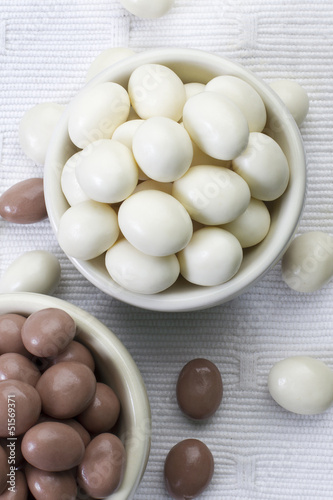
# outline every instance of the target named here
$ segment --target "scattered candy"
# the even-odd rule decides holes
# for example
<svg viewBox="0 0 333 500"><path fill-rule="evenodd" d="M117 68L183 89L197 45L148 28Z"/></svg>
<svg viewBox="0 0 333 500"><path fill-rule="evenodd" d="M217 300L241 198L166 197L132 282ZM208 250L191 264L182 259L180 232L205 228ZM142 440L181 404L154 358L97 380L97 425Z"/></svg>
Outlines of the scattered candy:
<svg viewBox="0 0 333 500"><path fill-rule="evenodd" d="M48 251L40 250L26 252L22 254L11 263L0 279L0 293L25 292L31 292L45 294L52 294L59 282L61 273L60 265L58 259Z"/></svg>
<svg viewBox="0 0 333 500"><path fill-rule="evenodd" d="M87 72L86 78L86 82L88 82L98 74L105 69L114 64L122 60L135 54L135 52L131 49L123 47L118 47L116 48L109 48L100 53L94 60L90 66Z"/></svg>
<svg viewBox="0 0 333 500"><path fill-rule="evenodd" d="M320 231L312 231L300 235L294 239L285 253L282 259L282 278L289 287L299 292L307 293L317 291L330 281L333 275L333 239L330 235Z"/></svg>
<svg viewBox="0 0 333 500"><path fill-rule="evenodd" d="M333 403L333 373L326 364L319 360L308 356L292 356L276 363L270 371L268 378L268 386L270 394L275 401L286 410L299 414L309 415L318 414L328 409Z"/></svg>
<svg viewBox="0 0 333 500"><path fill-rule="evenodd" d="M35 223L47 218L47 214L44 197L43 183L43 179L39 178L31 178L17 183L4 192L0 197L0 216L7 221L19 224L30 224Z"/></svg>
<svg viewBox="0 0 333 500"><path fill-rule="evenodd" d="M54 103L46 102L44 103L40 103L26 111L20 122L19 129L19 138L22 149L27 156L39 165L44 165L47 151L51 138L56 126L59 121L64 110L64 106Z"/></svg>
<svg viewBox="0 0 333 500"><path fill-rule="evenodd" d="M126 10L140 18L146 18L150 19L157 18L164 16L172 7L174 3L174 0L160 0L156 1L146 0L120 0L120 2Z"/></svg>
<svg viewBox="0 0 333 500"><path fill-rule="evenodd" d="M180 408L188 417L197 420L203 420L209 418L216 412L221 403L223 394L223 385L221 375L216 365L207 359L202 358L198 358L190 361L183 367L178 377L176 389L177 401Z"/></svg>
<svg viewBox="0 0 333 500"><path fill-rule="evenodd" d="M202 441L195 439L186 439L176 444L169 452L166 458L164 468L164 475L166 488L171 497L178 500L195 498L203 492L208 486L211 481L214 471L214 459L208 447Z"/></svg>
<svg viewBox="0 0 333 500"><path fill-rule="evenodd" d="M294 118L298 126L302 124L306 117L309 109L309 98L307 93L303 87L298 83L294 81L286 80L280 80L270 83L270 87L275 91L286 106Z"/></svg>

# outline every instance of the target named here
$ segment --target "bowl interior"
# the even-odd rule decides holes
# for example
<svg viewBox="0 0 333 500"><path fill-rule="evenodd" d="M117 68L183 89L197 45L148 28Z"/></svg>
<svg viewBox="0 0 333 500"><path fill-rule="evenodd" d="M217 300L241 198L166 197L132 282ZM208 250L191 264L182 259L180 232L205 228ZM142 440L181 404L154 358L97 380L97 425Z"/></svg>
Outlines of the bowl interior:
<svg viewBox="0 0 333 500"><path fill-rule="evenodd" d="M226 74L236 76L251 84L261 96L265 104L267 112L267 122L265 132L276 140L282 148L288 160L290 168L290 181L287 189L283 195L269 206L271 214L271 226L268 234L263 242L245 251L242 266L236 275L229 281L221 285L210 287L202 287L187 283L181 278L170 288L158 294L152 295L142 295L125 290L113 281L107 272L104 263L104 255L87 262L69 258L79 271L92 283L106 293L122 301L147 309L165 311L185 311L210 307L230 300L246 290L266 273L280 258L289 244L296 229L303 207L306 183L306 165L303 145L299 130L293 118L273 90L259 78L243 67L227 59L198 50L184 49L161 49L139 53L115 64L98 75L82 91L96 84L111 81L121 84L126 88L130 74L138 66L148 63L164 64L174 70L185 83L192 82L206 83L215 76ZM69 137L67 129L70 104L62 118L51 141L47 156L44 175L46 203L50 221L55 233L57 233L60 217L69 206L61 190L60 179L62 169L68 158L77 151Z"/></svg>
<svg viewBox="0 0 333 500"><path fill-rule="evenodd" d="M87 346L94 356L96 364L96 372L100 380L109 385L114 389L121 402L121 413L117 432L124 444L126 451L126 465L123 480L118 490L108 498L115 500L125 500L133 498L145 470L149 455L150 447L151 425L150 407L146 390L140 373L134 361L127 350L115 335L98 320L85 311L63 300L43 295L28 293L14 293L0 295L0 314L15 313L27 316L43 308L54 307L64 310L72 316L77 326L77 333L75 339Z"/></svg>

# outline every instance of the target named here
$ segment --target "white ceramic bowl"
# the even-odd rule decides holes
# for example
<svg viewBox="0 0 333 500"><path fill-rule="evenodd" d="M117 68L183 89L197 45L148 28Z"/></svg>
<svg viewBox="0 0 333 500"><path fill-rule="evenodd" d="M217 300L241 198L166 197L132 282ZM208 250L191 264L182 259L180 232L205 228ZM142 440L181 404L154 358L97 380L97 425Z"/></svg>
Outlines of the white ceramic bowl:
<svg viewBox="0 0 333 500"><path fill-rule="evenodd" d="M121 411L118 433L124 444L127 458L124 476L118 491L106 498L110 500L129 500L133 498L146 468L150 450L151 434L151 419L149 402L145 386L140 373L134 361L127 350L117 337L109 329L87 312L63 300L39 294L29 293L14 293L12 294L0 294L0 314L15 313L27 316L38 310L50 307L60 308L68 313L74 320L77 326L77 333L75 338L88 347L95 359L96 369L99 379L113 388L120 399Z"/></svg>
<svg viewBox="0 0 333 500"><path fill-rule="evenodd" d="M126 87L130 75L135 68L145 63L157 63L167 65L176 72L184 82L207 82L215 76L226 74L237 76L252 85L261 96L265 104L268 116L267 127L269 134L279 143L288 159L290 170L290 180L287 190L276 202L270 203L271 225L268 235L261 243L245 251L242 266L236 275L229 281L221 285L210 287L202 287L186 283L181 279L167 290L155 295L142 295L125 290L112 280L106 270L103 256L90 261L82 261L70 258L79 271L92 283L107 294L122 301L145 309L165 311L186 311L207 308L230 300L247 290L269 270L281 257L292 239L302 212L305 194L306 180L306 164L304 150L299 130L294 120L280 99L269 86L247 69L227 59L203 51L187 49L171 49L154 50L139 53L115 64L102 72L89 83L87 87L108 81L113 81ZM52 227L57 234L61 214L69 207L60 187L61 171L66 161L76 150L69 138L67 127L69 113L67 108L52 139L47 155L45 171L45 194L48 213Z"/></svg>

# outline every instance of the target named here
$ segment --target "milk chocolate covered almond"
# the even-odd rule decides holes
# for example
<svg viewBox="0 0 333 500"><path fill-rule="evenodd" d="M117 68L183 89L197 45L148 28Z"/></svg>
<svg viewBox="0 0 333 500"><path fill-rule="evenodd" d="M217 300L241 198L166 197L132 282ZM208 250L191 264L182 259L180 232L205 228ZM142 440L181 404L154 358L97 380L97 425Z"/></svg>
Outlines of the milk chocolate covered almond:
<svg viewBox="0 0 333 500"><path fill-rule="evenodd" d="M53 472L43 471L28 464L25 468L25 472L29 489L33 496L37 500L75 500L77 492L77 485L74 477L71 471Z"/></svg>
<svg viewBox="0 0 333 500"><path fill-rule="evenodd" d="M38 222L46 218L47 214L44 197L43 183L43 179L39 178L31 178L19 182L11 187L0 196L0 214L2 218L10 222L21 224L29 224Z"/></svg>

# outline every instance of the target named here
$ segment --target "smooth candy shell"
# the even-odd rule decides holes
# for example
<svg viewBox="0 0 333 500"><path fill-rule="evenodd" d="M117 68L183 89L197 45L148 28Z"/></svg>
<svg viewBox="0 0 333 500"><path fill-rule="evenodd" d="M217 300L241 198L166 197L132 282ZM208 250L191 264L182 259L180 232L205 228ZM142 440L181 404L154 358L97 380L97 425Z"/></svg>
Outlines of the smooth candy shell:
<svg viewBox="0 0 333 500"><path fill-rule="evenodd" d="M273 399L281 406L285 409L295 413L307 415L318 414L328 409L333 404L333 372L320 360L307 356L292 356L276 363L271 369L268 378L268 385L269 391Z"/></svg>
<svg viewBox="0 0 333 500"><path fill-rule="evenodd" d="M243 113L247 120L250 132L260 132L264 129L266 122L266 109L263 100L255 89L249 84L243 80L237 77L229 75L221 75L214 78L207 83L205 89L207 91L219 92L236 104Z"/></svg>
<svg viewBox="0 0 333 500"><path fill-rule="evenodd" d="M229 99L217 92L204 91L190 98L185 104L183 111L183 120L184 126L192 139L205 153L214 158L224 160L230 160L236 157L246 148L249 137L249 130L246 118L239 108Z"/></svg>
<svg viewBox="0 0 333 500"><path fill-rule="evenodd" d="M39 250L25 252L12 262L6 270L0 280L0 293L24 292L28 292L46 294L52 294L59 282L61 273L60 265L58 259L52 254L46 251Z"/></svg>
<svg viewBox="0 0 333 500"><path fill-rule="evenodd" d="M36 500L75 500L77 495L77 485L74 477L72 471L53 472L43 471L28 464L25 467L25 473L29 489Z"/></svg>
<svg viewBox="0 0 333 500"><path fill-rule="evenodd" d="M21 146L25 154L39 165L44 165L48 146L55 128L64 110L64 106L54 103L46 102L44 103L40 103L26 111L21 120L19 126L19 138Z"/></svg>
<svg viewBox="0 0 333 500"><path fill-rule="evenodd" d="M132 105L134 109L141 119L147 119L154 116L164 116L177 121L181 118L186 97L184 85L180 78L172 70L165 66L157 64L146 64L140 66L134 70L130 77L128 85L128 91Z"/></svg>
<svg viewBox="0 0 333 500"><path fill-rule="evenodd" d="M120 229L122 233L129 242L139 250L149 255L156 256L167 256L179 251L187 245L191 238L192 234L192 223L189 215L181 203L171 196L161 191L153 190L145 190L134 194L122 203L118 213L118 220Z"/></svg>
<svg viewBox="0 0 333 500"><path fill-rule="evenodd" d="M79 184L88 197L98 202L105 203L117 203L128 197L134 189L138 181L138 169L132 153L128 147L118 141L111 139L105 139L95 142L87 147L89 150L86 154L86 149L82 151L82 158L76 167L75 172Z"/></svg>
<svg viewBox="0 0 333 500"><path fill-rule="evenodd" d="M304 88L295 81L285 80L279 80L274 82L270 83L270 87L277 93L280 98L284 103L292 115L296 122L299 127L302 124L306 117L309 109L309 98L307 93Z"/></svg>
<svg viewBox="0 0 333 500"><path fill-rule="evenodd" d="M185 279L194 284L205 286L212 286L221 284L232 278L237 272L241 264L243 256L241 245L233 235L222 229L214 227L205 227L194 232L190 243L178 254L178 258L180 266L180 272Z"/></svg>
<svg viewBox="0 0 333 500"><path fill-rule="evenodd" d="M126 10L140 18L146 18L150 19L157 18L164 16L172 7L174 3L174 0L161 0L157 1L145 0L120 0L120 2Z"/></svg>
<svg viewBox="0 0 333 500"><path fill-rule="evenodd" d="M72 102L69 114L68 130L72 142L78 147L83 149L91 143L101 139L109 139L117 127L127 119L130 107L129 97L125 89L120 85L113 82L107 82L91 87L89 87Z"/></svg>
<svg viewBox="0 0 333 500"><path fill-rule="evenodd" d="M236 218L245 211L249 204L251 196L249 188L246 182L238 175L234 172L224 167L205 165L199 165L190 168L186 174L180 179L174 182L172 193L175 198L183 205L194 220L201 223L209 225L215 225L227 223Z"/></svg>
<svg viewBox="0 0 333 500"><path fill-rule="evenodd" d="M229 223L222 226L221 227L234 235L238 240L243 248L247 248L255 245L262 241L268 233L270 226L270 214L265 204L260 200L252 198L247 208L241 215Z"/></svg>
<svg viewBox="0 0 333 500"><path fill-rule="evenodd" d="M294 239L285 253L282 259L282 278L289 287L299 292L309 293L318 290L331 280L333 273L333 239L330 235L320 231L315 231L302 234Z"/></svg>
<svg viewBox="0 0 333 500"><path fill-rule="evenodd" d="M30 353L26 350L23 344L21 336L21 329L27 318L19 314L9 313L0 315L0 354L9 353L16 353L21 354L24 356L30 357Z"/></svg>
<svg viewBox="0 0 333 500"><path fill-rule="evenodd" d="M268 136L261 133L254 132L250 134L248 146L243 153L232 161L232 168L237 173L246 181L250 188L252 197L265 201L271 201L280 197L284 192L287 187L289 180L289 165L286 157L278 143Z"/></svg>
<svg viewBox="0 0 333 500"><path fill-rule="evenodd" d="M122 60L135 54L135 52L131 49L123 47L113 47L105 50L98 55L91 64L87 72L86 78L86 82L90 81L93 78L102 71L117 62Z"/></svg>
<svg viewBox="0 0 333 500"><path fill-rule="evenodd" d="M62 171L60 180L63 193L70 206L72 206L82 202L90 199L82 189L77 180L76 175L76 168L78 164L82 158L82 151L80 151L69 158L69 159L65 164Z"/></svg>
<svg viewBox="0 0 333 500"><path fill-rule="evenodd" d="M118 419L120 411L120 402L117 396L111 387L98 381L96 385L96 390L94 398L90 404L82 413L77 416L77 420L92 434L98 434L104 432L110 431L116 423Z"/></svg>
<svg viewBox="0 0 333 500"><path fill-rule="evenodd" d="M39 178L32 178L21 181L15 184L6 191L0 196L0 216L7 221L19 224L30 224L35 223L47 218L47 213L45 204L43 184L43 179Z"/></svg>
<svg viewBox="0 0 333 500"><path fill-rule="evenodd" d="M121 286L126 289L136 293L149 294L153 294L158 293L168 288L175 282L179 275L179 264L176 255L171 255L160 257L150 256L134 248L127 240L123 239L114 244L106 253L106 257L105 262L107 270L113 280Z"/></svg>
<svg viewBox="0 0 333 500"><path fill-rule="evenodd" d="M87 260L94 258L106 251L116 240L118 236L119 230L116 213L109 205L90 200L78 204L68 209L62 216L60 220L58 232L58 238L59 244L65 253L78 259Z"/></svg>
<svg viewBox="0 0 333 500"><path fill-rule="evenodd" d="M30 385L35 386L40 378L41 374L39 370L35 364L26 357L20 354L16 353L5 353L0 356L0 380L20 380Z"/></svg>
<svg viewBox="0 0 333 500"><path fill-rule="evenodd" d="M193 151L192 142L186 130L178 123L166 117L153 117L146 120L137 130L133 138L133 153L136 160L141 169L149 178L162 182L171 182L181 177L187 171L191 164L193 156Z"/></svg>

